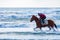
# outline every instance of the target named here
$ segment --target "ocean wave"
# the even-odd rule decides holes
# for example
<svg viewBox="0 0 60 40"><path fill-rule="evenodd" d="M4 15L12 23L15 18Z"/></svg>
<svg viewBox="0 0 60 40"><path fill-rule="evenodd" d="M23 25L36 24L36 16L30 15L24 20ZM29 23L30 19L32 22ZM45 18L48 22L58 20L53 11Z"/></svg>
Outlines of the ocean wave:
<svg viewBox="0 0 60 40"><path fill-rule="evenodd" d="M14 27L30 27L29 25L31 25L31 28L32 26L35 26L34 22L31 23L30 21L32 15L35 15L38 16L38 13L42 13L45 14L48 17L46 18L48 20L48 19L52 19L57 25L60 25L60 23L57 22L60 22L59 20L60 20L59 16L60 17L60 8L0 8L0 28L4 27L4 28L10 28L11 26L13 29ZM11 22L14 22L14 23L11 23ZM18 24L17 22L19 22ZM25 22L22 22L25 21ZM5 22L7 22L5 23ZM3 23L2 22L3 22ZM9 22L9 23L8 23ZM33 24L32 23L33 23ZM34 24L34 25L33 24Z"/></svg>

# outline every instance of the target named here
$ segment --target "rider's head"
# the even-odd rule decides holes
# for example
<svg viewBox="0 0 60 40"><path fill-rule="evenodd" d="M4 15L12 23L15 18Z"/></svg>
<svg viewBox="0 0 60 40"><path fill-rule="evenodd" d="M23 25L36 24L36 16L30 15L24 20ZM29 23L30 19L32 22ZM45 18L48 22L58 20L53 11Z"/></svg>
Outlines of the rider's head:
<svg viewBox="0 0 60 40"><path fill-rule="evenodd" d="M42 13L38 13L39 17Z"/></svg>

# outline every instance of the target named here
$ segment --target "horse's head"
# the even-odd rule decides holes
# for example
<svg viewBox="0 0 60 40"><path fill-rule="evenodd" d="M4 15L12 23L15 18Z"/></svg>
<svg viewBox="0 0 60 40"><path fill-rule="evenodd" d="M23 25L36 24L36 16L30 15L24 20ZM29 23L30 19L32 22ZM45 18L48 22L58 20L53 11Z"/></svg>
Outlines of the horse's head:
<svg viewBox="0 0 60 40"><path fill-rule="evenodd" d="M35 21L36 23L36 28L40 28L41 26L40 20L34 15L32 15L30 22Z"/></svg>
<svg viewBox="0 0 60 40"><path fill-rule="evenodd" d="M32 22L34 20L39 19L34 15L32 15L30 22Z"/></svg>
<svg viewBox="0 0 60 40"><path fill-rule="evenodd" d="M33 14L30 20L31 23L34 19L34 16Z"/></svg>

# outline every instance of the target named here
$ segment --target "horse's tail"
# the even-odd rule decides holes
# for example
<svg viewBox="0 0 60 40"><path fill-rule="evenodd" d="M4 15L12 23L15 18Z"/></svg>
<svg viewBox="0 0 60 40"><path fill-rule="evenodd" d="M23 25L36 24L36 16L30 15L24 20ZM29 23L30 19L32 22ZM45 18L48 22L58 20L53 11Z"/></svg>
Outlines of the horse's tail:
<svg viewBox="0 0 60 40"><path fill-rule="evenodd" d="M55 24L54 24L56 29L57 29L57 25Z"/></svg>

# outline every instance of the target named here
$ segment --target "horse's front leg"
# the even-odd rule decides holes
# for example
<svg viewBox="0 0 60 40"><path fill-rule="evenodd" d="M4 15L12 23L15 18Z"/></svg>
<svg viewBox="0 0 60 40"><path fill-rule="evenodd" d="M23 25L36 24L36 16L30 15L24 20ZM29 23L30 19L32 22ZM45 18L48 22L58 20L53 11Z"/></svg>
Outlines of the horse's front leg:
<svg viewBox="0 0 60 40"><path fill-rule="evenodd" d="M40 29L41 31L41 26Z"/></svg>
<svg viewBox="0 0 60 40"><path fill-rule="evenodd" d="M38 27L37 29L37 27L33 29L35 30L33 31L40 31L42 29Z"/></svg>

